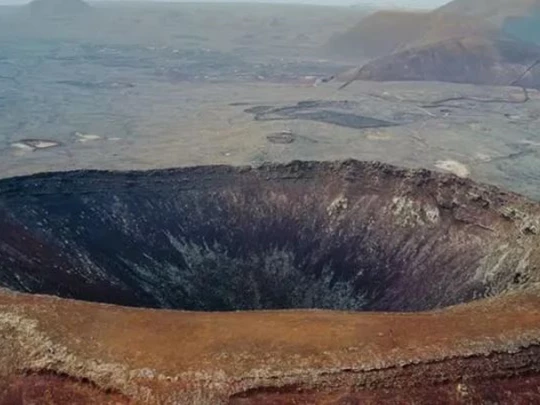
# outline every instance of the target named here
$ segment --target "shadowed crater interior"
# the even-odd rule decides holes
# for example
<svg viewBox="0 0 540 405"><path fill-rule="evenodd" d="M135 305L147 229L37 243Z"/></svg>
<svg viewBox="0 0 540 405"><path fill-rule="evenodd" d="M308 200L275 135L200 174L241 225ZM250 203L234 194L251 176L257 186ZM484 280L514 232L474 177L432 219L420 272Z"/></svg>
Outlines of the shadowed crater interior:
<svg viewBox="0 0 540 405"><path fill-rule="evenodd" d="M382 163L344 162L296 162L286 165L268 165L258 168L215 166L141 172L82 171L44 174L0 180L0 285L14 290L135 306L217 311L222 310L305 308L410 311L438 308L504 292L538 282L539 206L521 197L447 175L395 168Z"/></svg>

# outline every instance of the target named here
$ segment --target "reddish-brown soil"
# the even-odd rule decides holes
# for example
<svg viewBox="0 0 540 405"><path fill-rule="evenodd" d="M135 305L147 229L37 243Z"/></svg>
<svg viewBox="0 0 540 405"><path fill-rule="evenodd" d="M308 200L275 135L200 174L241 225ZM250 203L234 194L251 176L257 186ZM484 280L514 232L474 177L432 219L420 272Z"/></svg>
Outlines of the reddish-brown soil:
<svg viewBox="0 0 540 405"><path fill-rule="evenodd" d="M11 368L4 381L10 388L2 394L5 402L24 394L31 397L50 389L52 403L62 404L64 398L72 397L81 403L92 403L88 397L125 403L127 397L136 402L160 404L170 403L297 404L400 403L428 403L433 400L459 404L493 401L500 403L533 403L540 398L536 383L540 377L540 353L537 345L540 334L540 298L536 292L531 291L429 313L401 314L350 313L309 311L222 313L201 313L132 309L36 296L5 294L0 295L2 347L17 347L16 352L3 353L3 366ZM21 372L32 373L55 372L57 376L33 375L17 377Z"/></svg>
<svg viewBox="0 0 540 405"><path fill-rule="evenodd" d="M358 392L336 391L327 394L313 390L306 392L292 388L290 392L258 392L242 397L236 397L230 400L231 405L279 405L294 404L359 405L394 404L404 405L409 404L423 405L442 404L482 404L487 403L517 405L523 405L537 403L540 399L540 394L537 388L540 383L540 378L537 374L530 377L495 378L491 380L476 379L465 382L445 382L435 385L427 385L420 383L415 386L406 386L398 388L385 388L362 391Z"/></svg>
<svg viewBox="0 0 540 405"><path fill-rule="evenodd" d="M46 374L30 374L26 375L16 375L3 381L0 386L0 405L54 405L58 404L81 405L91 405L95 404L106 405L127 405L135 403L125 396L114 392L110 390L101 390L83 379L74 379L64 375Z"/></svg>

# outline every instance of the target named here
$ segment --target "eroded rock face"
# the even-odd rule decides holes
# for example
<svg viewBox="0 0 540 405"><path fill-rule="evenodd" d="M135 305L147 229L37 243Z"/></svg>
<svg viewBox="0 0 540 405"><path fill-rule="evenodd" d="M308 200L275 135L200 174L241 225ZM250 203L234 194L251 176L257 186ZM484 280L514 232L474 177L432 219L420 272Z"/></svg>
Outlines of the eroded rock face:
<svg viewBox="0 0 540 405"><path fill-rule="evenodd" d="M288 165L269 165L256 169L219 166L129 173L87 171L45 174L0 181L0 281L2 286L21 291L134 306L214 311L256 309L310 308L399 311L411 311L433 309L524 288L538 281L540 211L538 205L518 196L450 176L423 171L405 170L382 164L350 161L333 163L294 162Z"/></svg>

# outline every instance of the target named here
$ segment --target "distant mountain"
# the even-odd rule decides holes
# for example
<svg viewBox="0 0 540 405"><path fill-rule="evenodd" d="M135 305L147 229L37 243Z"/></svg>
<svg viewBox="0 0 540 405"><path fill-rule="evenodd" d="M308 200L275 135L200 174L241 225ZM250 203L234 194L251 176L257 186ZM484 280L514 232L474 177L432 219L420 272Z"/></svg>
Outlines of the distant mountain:
<svg viewBox="0 0 540 405"><path fill-rule="evenodd" d="M502 32L517 39L540 44L540 0L455 0L435 10L435 13L440 15L452 13L453 14L471 16L483 19L496 25L500 28Z"/></svg>
<svg viewBox="0 0 540 405"><path fill-rule="evenodd" d="M378 11L361 20L357 25L346 31L331 38L324 48L326 54L331 55L349 57L353 59L368 59L378 57L398 50L411 41L418 39L426 30L426 13L420 12L392 11Z"/></svg>
<svg viewBox="0 0 540 405"><path fill-rule="evenodd" d="M535 88L540 88L540 47L520 41L499 37L490 37L486 35L452 39L412 48L376 59L360 68L355 77L348 80L402 81L438 81L492 85L517 85Z"/></svg>
<svg viewBox="0 0 540 405"><path fill-rule="evenodd" d="M476 36L492 36L496 34L534 43L540 44L540 0L455 0L431 12L391 11L380 11L367 16L356 25L342 33L334 35L323 48L327 55L347 58L351 60L363 60L376 58L411 48L449 39Z"/></svg>
<svg viewBox="0 0 540 405"><path fill-rule="evenodd" d="M344 57L351 60L363 60L376 58L413 47L457 37L476 36L495 32L499 29L487 21L475 17L453 14L425 12L390 11L380 11L366 17L355 26L348 30L331 38L324 47L326 55Z"/></svg>
<svg viewBox="0 0 540 405"><path fill-rule="evenodd" d="M488 21L474 16L469 16L456 14L436 13L430 13L427 17L424 25L425 29L418 37L408 43L404 48L405 49L456 38L475 37L482 37L480 36L491 37L498 36L500 31L499 27Z"/></svg>
<svg viewBox="0 0 540 405"><path fill-rule="evenodd" d="M491 20L500 24L506 18L510 16L521 16L533 13L540 8L540 0L455 0L437 9L434 13L448 13L472 16Z"/></svg>

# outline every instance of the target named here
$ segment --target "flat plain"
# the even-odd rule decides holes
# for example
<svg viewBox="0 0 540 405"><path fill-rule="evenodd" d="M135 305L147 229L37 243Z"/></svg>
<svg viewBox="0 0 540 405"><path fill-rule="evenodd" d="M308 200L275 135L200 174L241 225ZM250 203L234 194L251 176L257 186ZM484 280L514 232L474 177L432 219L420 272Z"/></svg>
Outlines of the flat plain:
<svg viewBox="0 0 540 405"><path fill-rule="evenodd" d="M365 61L330 57L324 46L333 35L356 25L369 9L337 7L203 4L96 3L81 15L38 17L27 14L23 8L5 7L0 10L0 176L7 177L51 170L94 169L144 169L211 164L258 165L264 162L287 162L293 160L337 160L342 159L377 160L407 167L449 171L540 199L539 155L540 151L540 93L534 89L524 92L521 88L424 82L356 82L341 91L338 83L320 83L320 79L360 65Z"/></svg>

